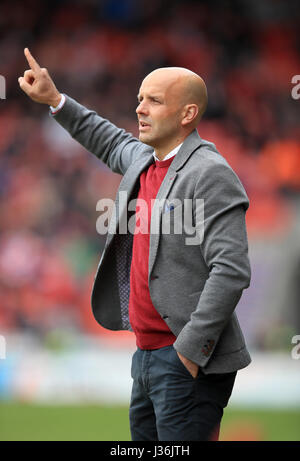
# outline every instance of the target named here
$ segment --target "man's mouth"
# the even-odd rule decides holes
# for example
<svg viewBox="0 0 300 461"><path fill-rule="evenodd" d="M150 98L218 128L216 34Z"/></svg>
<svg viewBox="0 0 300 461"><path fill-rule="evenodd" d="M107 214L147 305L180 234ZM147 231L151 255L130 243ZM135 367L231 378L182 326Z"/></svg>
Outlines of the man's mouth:
<svg viewBox="0 0 300 461"><path fill-rule="evenodd" d="M139 123L139 129L142 131L147 129L150 128L151 125L148 123L144 121L140 120Z"/></svg>

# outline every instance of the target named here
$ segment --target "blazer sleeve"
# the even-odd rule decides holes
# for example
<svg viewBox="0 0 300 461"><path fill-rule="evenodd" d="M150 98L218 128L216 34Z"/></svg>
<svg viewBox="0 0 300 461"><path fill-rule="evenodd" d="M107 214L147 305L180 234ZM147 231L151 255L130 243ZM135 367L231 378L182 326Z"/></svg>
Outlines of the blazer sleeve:
<svg viewBox="0 0 300 461"><path fill-rule="evenodd" d="M251 273L248 255L248 244L245 220L245 214L249 204L248 198L240 180L228 164L221 162L216 164L212 162L201 174L195 189L194 198L204 199L204 228L200 249L209 271L209 276L205 284L196 308L192 314L189 321L180 332L174 344L175 349L188 358L203 367L207 364L216 346L224 328L234 311L244 289L248 287L250 283ZM198 222L196 213L196 229L203 228L203 222ZM210 348L207 354L207 344Z"/></svg>
<svg viewBox="0 0 300 461"><path fill-rule="evenodd" d="M80 104L65 94L66 101L62 109L56 113L51 115L62 127L68 131L71 136L89 151L105 163L113 172L124 175L131 164L146 151L150 152L148 147L123 129L117 127L112 123L106 119L101 117L94 111L88 109Z"/></svg>

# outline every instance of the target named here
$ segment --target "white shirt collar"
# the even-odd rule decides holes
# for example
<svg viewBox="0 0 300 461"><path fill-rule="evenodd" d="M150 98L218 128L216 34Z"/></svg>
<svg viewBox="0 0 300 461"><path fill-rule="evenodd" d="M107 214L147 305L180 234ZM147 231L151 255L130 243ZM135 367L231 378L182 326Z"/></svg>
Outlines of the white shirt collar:
<svg viewBox="0 0 300 461"><path fill-rule="evenodd" d="M178 152L183 143L182 143L177 146L162 159L165 160L166 160L176 155ZM160 159L156 157L155 152L153 152L153 156L156 161L161 161Z"/></svg>

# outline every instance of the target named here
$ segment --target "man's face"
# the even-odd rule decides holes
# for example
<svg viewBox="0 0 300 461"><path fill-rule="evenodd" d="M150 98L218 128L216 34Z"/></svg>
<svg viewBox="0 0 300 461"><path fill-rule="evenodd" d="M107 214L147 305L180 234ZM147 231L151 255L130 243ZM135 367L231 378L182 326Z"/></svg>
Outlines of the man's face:
<svg viewBox="0 0 300 461"><path fill-rule="evenodd" d="M161 149L168 146L177 137L180 132L181 124L181 115L180 92L181 88L178 79L172 79L169 75L165 76L163 72L155 72L148 75L143 81L138 94L138 106L136 110L139 122L139 140L155 148Z"/></svg>

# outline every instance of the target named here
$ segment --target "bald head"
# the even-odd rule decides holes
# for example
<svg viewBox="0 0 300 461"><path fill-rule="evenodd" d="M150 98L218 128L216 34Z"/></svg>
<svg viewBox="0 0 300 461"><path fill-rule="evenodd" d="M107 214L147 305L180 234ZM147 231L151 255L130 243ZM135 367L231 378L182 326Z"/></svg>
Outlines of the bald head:
<svg viewBox="0 0 300 461"><path fill-rule="evenodd" d="M202 78L195 73L187 69L178 67L167 67L154 70L145 77L141 85L138 96L139 105L136 110L139 121L139 137L141 141L153 147L157 154L161 152L166 154L183 141L197 126L207 106L207 91L206 86Z"/></svg>
<svg viewBox="0 0 300 461"><path fill-rule="evenodd" d="M204 80L196 73L188 69L180 67L167 67L156 69L147 75L144 81L152 79L159 82L160 86L167 91L170 96L175 98L183 105L192 104L196 104L198 108L198 113L195 122L196 126L202 117L206 109L208 100L207 89Z"/></svg>

